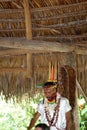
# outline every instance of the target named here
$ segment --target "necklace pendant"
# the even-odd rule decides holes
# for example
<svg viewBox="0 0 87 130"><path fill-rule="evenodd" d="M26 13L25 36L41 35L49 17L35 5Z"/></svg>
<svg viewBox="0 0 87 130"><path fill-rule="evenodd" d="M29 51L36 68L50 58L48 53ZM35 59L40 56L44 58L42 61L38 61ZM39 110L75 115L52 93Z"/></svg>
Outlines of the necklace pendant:
<svg viewBox="0 0 87 130"><path fill-rule="evenodd" d="M51 126L53 122L53 121L52 119L51 122Z"/></svg>

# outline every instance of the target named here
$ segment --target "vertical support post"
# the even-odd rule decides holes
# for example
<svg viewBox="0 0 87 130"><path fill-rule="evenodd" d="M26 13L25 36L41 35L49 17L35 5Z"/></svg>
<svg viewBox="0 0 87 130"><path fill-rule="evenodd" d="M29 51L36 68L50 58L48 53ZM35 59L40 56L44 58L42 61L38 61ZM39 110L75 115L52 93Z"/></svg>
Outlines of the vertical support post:
<svg viewBox="0 0 87 130"><path fill-rule="evenodd" d="M27 78L31 78L32 76L32 54L27 53Z"/></svg>
<svg viewBox="0 0 87 130"><path fill-rule="evenodd" d="M79 130L80 128L80 120L79 115L78 111L79 113L78 103L77 98L78 100L77 88L76 89L76 93L75 94L76 98L75 102L75 106L73 110L74 123L74 128L75 130Z"/></svg>
<svg viewBox="0 0 87 130"><path fill-rule="evenodd" d="M32 30L31 17L29 5L28 0L23 0L24 7L25 17L26 31L26 38L29 40L33 39L32 38Z"/></svg>

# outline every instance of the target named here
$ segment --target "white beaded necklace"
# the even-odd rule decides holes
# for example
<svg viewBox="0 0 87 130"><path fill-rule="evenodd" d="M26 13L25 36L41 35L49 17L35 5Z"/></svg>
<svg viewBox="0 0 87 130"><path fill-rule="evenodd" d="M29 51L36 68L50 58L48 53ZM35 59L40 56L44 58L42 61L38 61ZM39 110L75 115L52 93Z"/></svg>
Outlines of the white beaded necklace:
<svg viewBox="0 0 87 130"><path fill-rule="evenodd" d="M56 103L54 104L52 109L54 110L53 116L52 118L49 111L50 107L48 103L48 101L45 97L44 103L44 107L46 118L48 122L49 126L55 126L57 130L60 130L56 127L56 123L58 119L59 111L60 99L60 95L57 93L56 99Z"/></svg>

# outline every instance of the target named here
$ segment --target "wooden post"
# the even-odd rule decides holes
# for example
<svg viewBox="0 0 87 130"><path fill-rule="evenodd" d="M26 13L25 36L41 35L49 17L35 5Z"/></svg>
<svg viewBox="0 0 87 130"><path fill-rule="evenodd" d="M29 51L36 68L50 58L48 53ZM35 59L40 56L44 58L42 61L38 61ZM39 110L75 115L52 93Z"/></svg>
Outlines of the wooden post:
<svg viewBox="0 0 87 130"><path fill-rule="evenodd" d="M77 89L76 87L76 91L75 96L76 96L75 100L76 98L75 102L75 106L73 110L74 123L74 130L80 130L80 122L79 113L78 102L77 98L78 100L78 95L77 97L78 93L77 95Z"/></svg>
<svg viewBox="0 0 87 130"><path fill-rule="evenodd" d="M29 40L33 39L32 38L32 29L31 20L31 16L30 11L29 4L28 0L23 0L24 7L25 17L26 31L26 38Z"/></svg>
<svg viewBox="0 0 87 130"><path fill-rule="evenodd" d="M32 76L32 54L27 53L27 78L31 78Z"/></svg>

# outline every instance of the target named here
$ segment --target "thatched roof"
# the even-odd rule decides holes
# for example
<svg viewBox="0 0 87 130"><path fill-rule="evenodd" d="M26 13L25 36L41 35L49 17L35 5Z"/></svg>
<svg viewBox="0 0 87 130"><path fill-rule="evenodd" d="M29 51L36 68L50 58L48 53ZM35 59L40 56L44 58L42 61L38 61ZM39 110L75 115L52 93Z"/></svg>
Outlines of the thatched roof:
<svg viewBox="0 0 87 130"><path fill-rule="evenodd" d="M27 92L25 91L31 90L30 93L35 91L34 89L26 87L29 85L27 83L31 83L33 84L29 86L33 86L36 82L36 77L39 82L43 76L43 82L47 77L46 78L47 71L46 73L44 69L45 69L48 71L48 60L49 62L53 60L53 64L57 59L61 64L61 65L68 64L76 69L77 77L81 85L81 86L77 85L80 87L81 91L84 95L87 95L86 83L87 75L87 0L0 0L0 50L1 48L0 55L0 60L1 76L0 81L1 79L2 88L5 93L5 95L10 96L9 97L15 94L15 96L22 86L22 88L19 93ZM6 90L2 87L4 86L3 82L3 78L5 75L5 85L8 81L7 89ZM33 59L33 63L31 66L30 64L26 62L26 55L29 60ZM22 77L26 75L26 70L29 71L28 79L25 79ZM33 74L35 74L33 78L34 82L29 82L33 79L31 77L32 72L31 71L33 67ZM17 73L15 75L15 72L21 72L22 70L23 76L19 73L19 75L17 78ZM3 72L13 72L14 76L12 73L8 74L3 74ZM9 84L12 83L10 86L10 95L8 94L9 88ZM55 52L58 54L52 54L49 52ZM15 79L16 77L16 86L14 85ZM23 79L23 83L19 84L22 80ZM40 53L39 59L38 57L38 53ZM29 69L26 69L28 65ZM41 75L43 71L44 71L43 75ZM18 67L22 67L21 66L23 67L19 69ZM44 64L44 60L45 62L47 64ZM44 67L45 68L41 68L39 67ZM2 58L6 56L4 59ZM14 88L16 89L14 92ZM47 53L44 55L42 54ZM51 58L49 57L52 56ZM24 65L24 70L23 68ZM12 78L13 80L10 79Z"/></svg>
<svg viewBox="0 0 87 130"><path fill-rule="evenodd" d="M87 40L87 1L85 0L41 0L0 0L0 37L22 37L30 39L40 40L49 41L53 41L70 43L81 42L81 43Z"/></svg>

